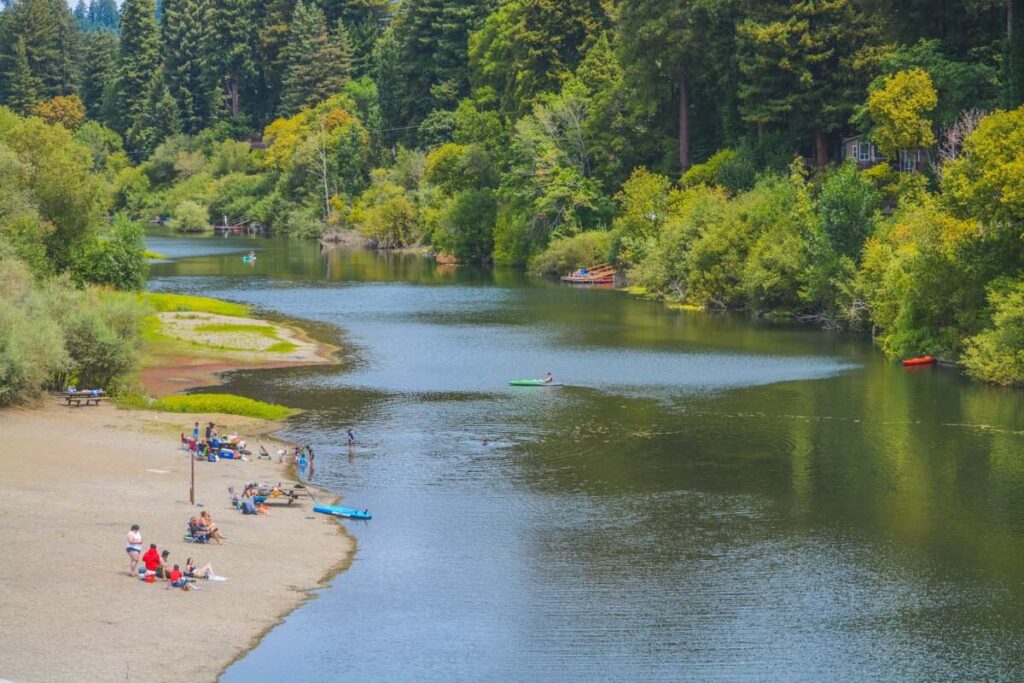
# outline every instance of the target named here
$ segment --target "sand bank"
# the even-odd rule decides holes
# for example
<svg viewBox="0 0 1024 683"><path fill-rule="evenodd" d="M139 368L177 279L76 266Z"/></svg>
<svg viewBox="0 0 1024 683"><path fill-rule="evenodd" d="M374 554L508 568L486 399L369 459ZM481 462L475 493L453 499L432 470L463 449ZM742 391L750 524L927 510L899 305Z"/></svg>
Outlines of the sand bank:
<svg viewBox="0 0 1024 683"><path fill-rule="evenodd" d="M226 488L254 480L274 482L288 480L283 465L264 461L197 463L197 498L228 538L223 546L186 544L182 539L187 521L196 509L188 503L189 457L178 448L178 434L196 419L208 418L249 436L272 431L274 424L230 416L199 416L120 410L112 407L66 408L50 398L42 409L0 411L0 431L6 444L0 455L4 484L0 505L0 535L5 545L0 557L0 633L0 678L15 681L183 681L210 681L307 596L307 592L350 562L355 543L334 520L314 514L307 499L300 508L272 507L270 516L243 516L230 507ZM129 575L124 538L132 523L140 524L145 542L171 550L171 561L182 563L190 556L230 579L225 582L202 582L200 591L165 590L165 583L146 584ZM250 438L252 449L261 439Z"/></svg>
<svg viewBox="0 0 1024 683"><path fill-rule="evenodd" d="M314 340L298 328L257 318L221 315L207 312L188 311L184 312L162 312L152 316L145 337L145 352L140 379L148 395L161 396L195 387L214 385L220 382L218 374L229 370L278 367L336 363L336 347Z"/></svg>

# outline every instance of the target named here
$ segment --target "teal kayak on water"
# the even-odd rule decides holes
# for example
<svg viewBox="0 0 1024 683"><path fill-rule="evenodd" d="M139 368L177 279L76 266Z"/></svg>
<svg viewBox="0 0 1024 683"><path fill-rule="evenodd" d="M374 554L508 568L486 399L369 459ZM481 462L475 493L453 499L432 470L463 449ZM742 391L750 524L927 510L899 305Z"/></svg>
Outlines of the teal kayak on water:
<svg viewBox="0 0 1024 683"><path fill-rule="evenodd" d="M338 506L316 505L312 509L316 512L341 517L356 519L368 520L372 518L371 513L367 510L361 510Z"/></svg>
<svg viewBox="0 0 1024 683"><path fill-rule="evenodd" d="M542 387L549 386L562 386L562 383L552 382L546 382L541 379L519 379L515 380L511 380L507 383L512 386L538 386Z"/></svg>

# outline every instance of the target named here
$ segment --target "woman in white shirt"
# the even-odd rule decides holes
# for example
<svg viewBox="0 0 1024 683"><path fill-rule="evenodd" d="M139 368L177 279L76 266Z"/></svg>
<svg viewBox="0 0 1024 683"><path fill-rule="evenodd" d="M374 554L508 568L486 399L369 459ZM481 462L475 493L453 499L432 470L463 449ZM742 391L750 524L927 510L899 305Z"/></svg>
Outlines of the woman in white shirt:
<svg viewBox="0 0 1024 683"><path fill-rule="evenodd" d="M131 527L126 539L126 550L130 559L130 575L135 576L140 558L142 546L142 536L139 525L136 524Z"/></svg>

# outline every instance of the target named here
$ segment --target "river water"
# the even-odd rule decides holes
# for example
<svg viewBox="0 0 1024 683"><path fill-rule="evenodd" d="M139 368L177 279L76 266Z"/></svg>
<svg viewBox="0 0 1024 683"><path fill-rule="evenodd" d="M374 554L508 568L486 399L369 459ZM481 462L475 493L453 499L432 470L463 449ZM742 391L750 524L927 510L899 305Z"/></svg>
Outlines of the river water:
<svg viewBox="0 0 1024 683"><path fill-rule="evenodd" d="M615 291L573 289L511 271L441 266L421 257L338 251L321 254L315 242L150 236L150 248L170 257L152 268L151 288L244 301L269 314L302 320L315 336L346 347L342 365L232 373L225 390L305 409L288 423L285 437L317 448L315 481L342 494L347 505L372 510L372 522L345 522L359 546L354 563L225 673L223 681L907 680L1021 680L1024 676L1024 411L1023 393L986 387L939 368L905 370L883 359L865 339L732 316L675 311ZM510 388L506 380L549 372L566 387ZM344 444L348 426L360 441L352 453ZM255 265L241 263L250 247L259 251Z"/></svg>

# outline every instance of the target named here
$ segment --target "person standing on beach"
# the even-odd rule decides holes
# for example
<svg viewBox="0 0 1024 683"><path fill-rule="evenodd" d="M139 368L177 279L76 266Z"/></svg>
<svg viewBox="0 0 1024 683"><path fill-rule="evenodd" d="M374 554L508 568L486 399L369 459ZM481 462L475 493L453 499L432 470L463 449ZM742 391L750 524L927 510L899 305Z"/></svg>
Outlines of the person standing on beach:
<svg viewBox="0 0 1024 683"><path fill-rule="evenodd" d="M142 536L139 525L132 525L126 539L126 548L130 561L130 573L133 577L136 574L142 548Z"/></svg>
<svg viewBox="0 0 1024 683"><path fill-rule="evenodd" d="M193 434L193 438L198 445L200 434L200 430L199 423L197 420L194 425Z"/></svg>

